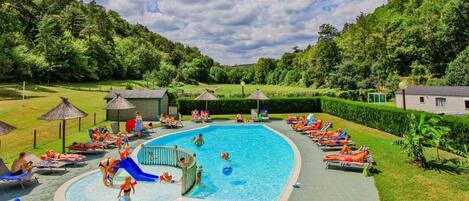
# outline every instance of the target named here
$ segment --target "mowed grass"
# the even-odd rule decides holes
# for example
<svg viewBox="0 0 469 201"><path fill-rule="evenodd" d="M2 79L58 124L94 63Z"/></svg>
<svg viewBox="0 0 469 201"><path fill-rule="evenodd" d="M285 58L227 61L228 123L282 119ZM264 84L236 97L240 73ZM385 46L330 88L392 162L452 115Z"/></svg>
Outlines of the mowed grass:
<svg viewBox="0 0 469 201"><path fill-rule="evenodd" d="M348 121L339 118L328 114L316 114L317 117L326 121L332 121L334 124L334 129L341 128L345 130L351 134L353 140L357 142L359 147L363 144L369 147L371 153L374 159L377 163L376 170L378 171L374 174L375 184L379 192L380 200L433 200L437 201L444 200L454 200L456 201L469 200L469 170L450 164L440 165L433 163L433 168L428 170L421 169L410 163L406 154L397 146L392 143L400 138L390 134ZM425 151L428 160L433 161L436 155L436 150L428 148ZM230 114L224 115L212 115L213 119L221 120L234 119L234 115ZM286 119L288 114L270 114L270 118L274 120L279 120ZM459 158L455 155L444 151L440 151L440 156L445 159ZM185 115L182 119L190 121L190 116ZM242 116L246 119L250 118L249 113ZM305 116L308 114L292 114L296 116Z"/></svg>
<svg viewBox="0 0 469 201"><path fill-rule="evenodd" d="M256 89L259 89L266 94L277 96L284 96L290 94L297 93L304 94L309 94L317 92L327 92L331 91L335 92L338 90L330 89L318 89L294 86L265 85L258 85L246 84L244 87L244 92L246 96L256 91ZM181 86L167 87L164 89L173 90L181 90L186 93L195 94L199 94L203 93L207 89L214 90L216 95L221 96L228 97L231 95L242 95L242 86L239 84L200 84L198 85L187 85ZM131 84L134 89L141 89L148 85L148 83L144 81L139 81L132 80L128 81L106 81L98 82L78 83L62 85L69 88L84 90L92 90L107 91L111 89L126 89L127 84ZM152 88L159 88L157 87L149 86Z"/></svg>
<svg viewBox="0 0 469 201"><path fill-rule="evenodd" d="M62 144L59 138L59 121L48 121L38 120L39 117L60 103L61 101L60 97L68 97L70 102L82 110L88 113L88 116L82 119L82 132L78 133L78 120L69 120L66 122L67 142L67 146L74 141L80 141L84 142L90 139L86 133L86 128L93 126L93 114L96 113L96 118L98 123L102 123L105 118L105 110L102 109L105 103L104 98L106 93L102 92L92 92L71 90L58 87L28 86L26 93L27 98L24 102L16 96L11 97L3 96L0 102L0 120L16 127L16 130L4 136L0 136L1 144L0 157L10 162L22 151L31 152L38 155L43 154L45 150L50 149L57 151L61 151ZM37 145L38 149L33 149L33 137L34 129L37 129Z"/></svg>

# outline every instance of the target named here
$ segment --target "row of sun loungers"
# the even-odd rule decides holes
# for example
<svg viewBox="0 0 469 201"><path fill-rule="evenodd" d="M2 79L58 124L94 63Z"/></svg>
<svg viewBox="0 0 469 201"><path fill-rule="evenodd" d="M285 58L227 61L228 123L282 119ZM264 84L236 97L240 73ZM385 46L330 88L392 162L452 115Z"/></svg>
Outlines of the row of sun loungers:
<svg viewBox="0 0 469 201"><path fill-rule="evenodd" d="M327 169L328 168L349 169L360 170L367 168L371 168L373 166L374 162L368 149L364 145L357 151L351 151L356 147L356 143L350 139L350 135L345 131L341 129L338 129L334 131L328 131L333 126L332 122L328 122L324 125L322 120L318 119L311 114L306 117L302 117L298 118L293 116L288 116L287 123L291 125L292 129L302 134L307 136L323 151L340 151L339 154L330 154L325 156L323 160L326 164Z"/></svg>

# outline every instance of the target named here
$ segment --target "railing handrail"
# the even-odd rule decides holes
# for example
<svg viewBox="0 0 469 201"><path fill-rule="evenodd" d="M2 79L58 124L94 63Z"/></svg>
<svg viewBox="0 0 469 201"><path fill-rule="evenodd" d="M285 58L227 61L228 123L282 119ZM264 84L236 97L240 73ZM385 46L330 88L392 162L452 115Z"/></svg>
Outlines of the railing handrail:
<svg viewBox="0 0 469 201"><path fill-rule="evenodd" d="M196 158L195 154L186 150L178 148L177 146L148 146L142 145L141 150L141 158L140 163L147 165L163 165L170 166L182 169L182 195L183 195L190 191L195 184L196 174L197 169L196 162ZM188 166L184 168L180 167L178 163L181 155L189 162Z"/></svg>

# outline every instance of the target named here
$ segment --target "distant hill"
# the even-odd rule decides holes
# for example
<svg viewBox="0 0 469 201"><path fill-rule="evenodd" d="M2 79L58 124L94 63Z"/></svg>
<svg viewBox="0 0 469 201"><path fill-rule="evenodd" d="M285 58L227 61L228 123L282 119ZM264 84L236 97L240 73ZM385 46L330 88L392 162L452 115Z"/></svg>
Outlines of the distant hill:
<svg viewBox="0 0 469 201"><path fill-rule="evenodd" d="M354 22L348 23L341 29L325 23L320 28L318 41L312 41L312 45L303 50L296 49L292 52L287 52L279 59L262 58L254 65L255 71L251 81L258 83L297 85L347 89L384 88L395 90L402 76L410 76L415 84L427 84L427 80L431 78L439 78L440 84L463 85L469 85L469 0L389 0L387 4L380 7L371 13L361 13Z"/></svg>
<svg viewBox="0 0 469 201"><path fill-rule="evenodd" d="M19 80L38 82L69 82L120 79L141 79L146 72L159 71L161 65L165 65L165 70L172 69L180 80L192 80L206 82L210 79L208 73L211 67L218 64L211 58L201 54L198 48L186 46L180 43L173 42L158 34L150 31L144 26L137 24L131 24L121 18L117 12L107 11L93 1L87 4L77 0L0 0L0 82L15 82Z"/></svg>

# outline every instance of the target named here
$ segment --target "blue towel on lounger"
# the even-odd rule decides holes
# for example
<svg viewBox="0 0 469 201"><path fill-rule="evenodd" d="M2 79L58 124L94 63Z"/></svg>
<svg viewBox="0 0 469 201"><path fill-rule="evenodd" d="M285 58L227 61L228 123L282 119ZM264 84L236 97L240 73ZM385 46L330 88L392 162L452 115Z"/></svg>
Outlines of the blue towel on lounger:
<svg viewBox="0 0 469 201"><path fill-rule="evenodd" d="M0 180L5 180L9 181L18 180L25 178L27 175L28 177L28 173L26 172L19 175L12 175L12 173L10 172L5 174L1 176L0 175Z"/></svg>

